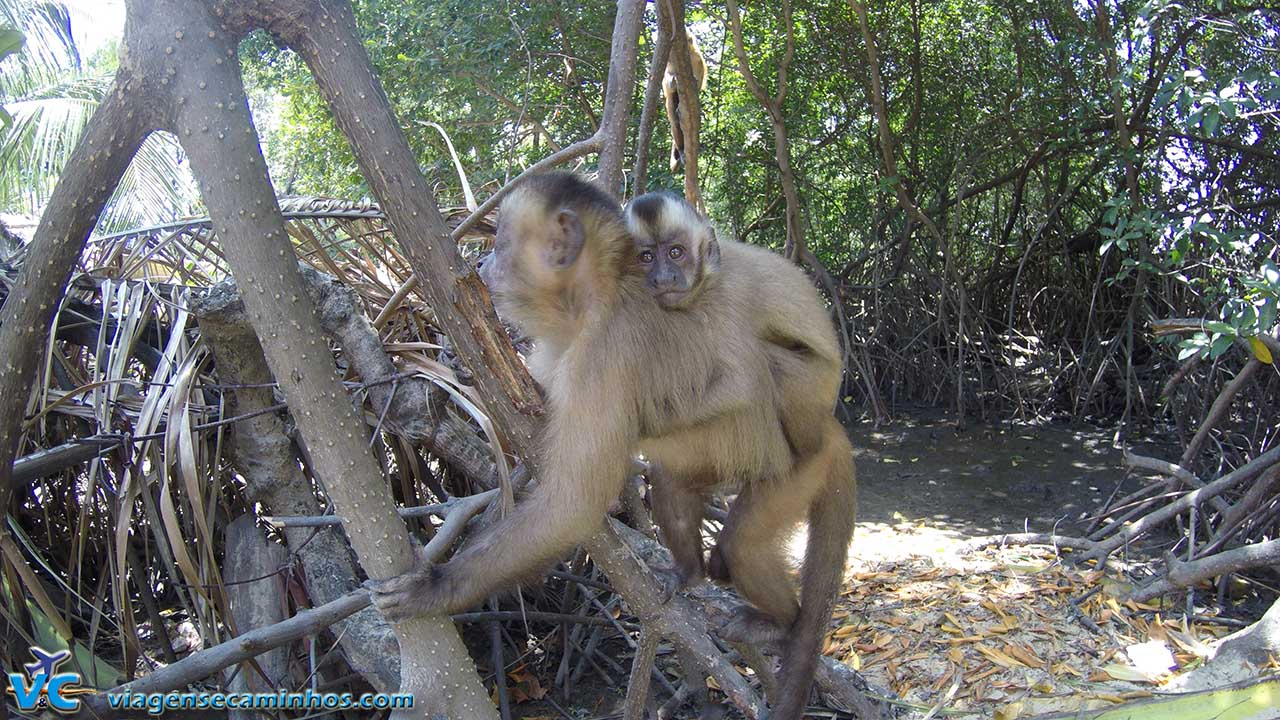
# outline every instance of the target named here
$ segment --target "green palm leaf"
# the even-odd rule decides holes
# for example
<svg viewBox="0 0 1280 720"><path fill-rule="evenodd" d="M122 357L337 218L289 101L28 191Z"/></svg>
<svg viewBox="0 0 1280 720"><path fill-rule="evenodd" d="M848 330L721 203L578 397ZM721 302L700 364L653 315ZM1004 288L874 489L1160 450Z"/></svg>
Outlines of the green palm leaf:
<svg viewBox="0 0 1280 720"><path fill-rule="evenodd" d="M10 121L0 126L0 210L35 215L42 209L62 172L75 170L66 166L78 141L102 98L112 85L110 73L84 67L71 32L70 17L62 4L27 0L0 0L0 20L22 30L18 35L20 50L0 67L0 102ZM148 138L133 161L99 221L99 230L110 231L170 220L194 210L192 189L183 154L173 137L158 134ZM0 36L0 50L14 41L7 33ZM31 42L20 43L24 34Z"/></svg>

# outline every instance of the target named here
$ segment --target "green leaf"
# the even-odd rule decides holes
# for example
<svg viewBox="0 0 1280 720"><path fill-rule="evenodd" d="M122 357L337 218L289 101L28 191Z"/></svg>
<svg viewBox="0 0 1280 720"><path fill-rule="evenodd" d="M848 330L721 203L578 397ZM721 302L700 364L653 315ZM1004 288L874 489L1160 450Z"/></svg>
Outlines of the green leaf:
<svg viewBox="0 0 1280 720"><path fill-rule="evenodd" d="M1220 356L1230 349L1233 344L1233 338L1228 335L1219 335L1210 343L1209 350L1209 355L1210 359L1214 359Z"/></svg>
<svg viewBox="0 0 1280 720"><path fill-rule="evenodd" d="M1221 117L1220 110L1216 107L1211 106L1206 108L1201 124L1202 129L1206 135L1212 136L1217 132Z"/></svg>
<svg viewBox="0 0 1280 720"><path fill-rule="evenodd" d="M4 27L0 29L0 59L18 51L25 42L25 36L20 31L8 27Z"/></svg>

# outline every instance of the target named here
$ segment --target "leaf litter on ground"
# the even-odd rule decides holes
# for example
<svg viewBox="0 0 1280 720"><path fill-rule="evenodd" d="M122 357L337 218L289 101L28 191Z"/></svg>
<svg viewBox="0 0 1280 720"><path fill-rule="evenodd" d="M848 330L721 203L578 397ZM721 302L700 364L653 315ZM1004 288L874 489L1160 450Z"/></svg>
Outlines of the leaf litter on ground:
<svg viewBox="0 0 1280 720"><path fill-rule="evenodd" d="M955 691L945 703L946 709L1002 720L1099 708L1157 694L1170 679L1202 664L1212 642L1234 629L1197 615L1195 621L1158 602L1140 603L1123 599L1127 585L1104 572L1063 563L1051 547L1000 547L965 555L948 554L866 559L849 579L836 607L836 625L825 641L823 652L858 670L872 683L889 688L909 703L931 708Z"/></svg>

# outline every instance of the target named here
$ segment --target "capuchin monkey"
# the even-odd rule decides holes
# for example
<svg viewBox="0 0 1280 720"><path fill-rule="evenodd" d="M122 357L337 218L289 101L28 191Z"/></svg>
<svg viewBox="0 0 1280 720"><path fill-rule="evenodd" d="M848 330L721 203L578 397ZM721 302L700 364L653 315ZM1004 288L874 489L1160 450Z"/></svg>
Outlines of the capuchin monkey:
<svg viewBox="0 0 1280 720"><path fill-rule="evenodd" d="M670 165L670 170L673 174L678 170L683 160L685 141L681 114L684 110L680 99L674 59L669 59L663 76L663 94L672 137ZM691 69L699 92L706 88L707 70L705 59L693 36L686 29Z"/></svg>
<svg viewBox="0 0 1280 720"><path fill-rule="evenodd" d="M809 371L808 351L764 342L757 333L762 304L787 307L791 300L738 290L739 272L744 281L775 269L724 262L721 282L705 283L694 311L668 312L651 294L620 207L608 194L569 173L549 173L524 180L501 205L495 250L479 269L500 314L520 324L537 341L529 366L546 393L547 425L540 441L539 480L525 501L441 566L419 566L403 576L372 585L376 606L392 620L420 614L457 612L540 571L600 527L611 501L617 497L638 450L699 497L725 480L743 486L718 541L716 562L753 607L722 630L726 637L747 636L766 623L783 646L783 670L772 717L778 720L798 719L808 700L819 648L841 578L854 518L855 486L850 443L832 414L840 365L805 392L812 400L782 398L779 378ZM789 576L783 549L785 535L807 517L810 530L799 603ZM819 303L819 314L795 321L832 329Z"/></svg>
<svg viewBox="0 0 1280 720"><path fill-rule="evenodd" d="M681 312L707 312L705 290L723 283L735 302L755 303L754 332L764 344L780 402L779 411L785 433L795 455L804 456L818 448L833 418L814 429L811 418L832 414L842 365L838 345L821 300L810 281L798 267L773 252L733 241L719 242L712 226L684 198L668 192L652 192L631 200L624 215L636 244L637 262L645 274L646 287L664 309ZM651 462L652 500L655 520L676 563L676 585L687 585L705 574L701 537L704 483L669 475L665 468ZM710 576L717 581L732 580L719 546L712 550Z"/></svg>

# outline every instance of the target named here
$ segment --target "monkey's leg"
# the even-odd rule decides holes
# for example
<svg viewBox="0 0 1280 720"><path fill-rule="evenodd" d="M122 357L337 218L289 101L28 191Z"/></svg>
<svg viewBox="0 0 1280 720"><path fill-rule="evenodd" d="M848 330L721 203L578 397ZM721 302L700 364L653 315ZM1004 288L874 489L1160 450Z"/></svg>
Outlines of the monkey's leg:
<svg viewBox="0 0 1280 720"><path fill-rule="evenodd" d="M799 616L789 630L784 651L780 688L771 717L777 720L798 720L802 715L809 698L822 640L830 621L832 605L840 589L849 545L853 533L856 510L856 480L851 446L842 426L832 416L824 417L822 450L797 472L797 483L810 495L809 532L802 578L802 605Z"/></svg>
<svg viewBox="0 0 1280 720"><path fill-rule="evenodd" d="M768 620L785 632L800 611L796 590L790 576L784 546L792 529L807 516L812 493L798 487L799 475L779 480L755 482L744 489L734 503L715 550L713 571L728 578L743 596L768 619L748 613L732 624L749 635L767 630Z"/></svg>
<svg viewBox="0 0 1280 720"><path fill-rule="evenodd" d="M678 170L684 145L683 130L680 117L679 100L674 78L669 77L670 84L664 87L664 98L672 137L670 167L670 171L674 173Z"/></svg>
<svg viewBox="0 0 1280 720"><path fill-rule="evenodd" d="M705 570L701 536L704 496L696 484L678 474L665 471L659 463L652 462L649 472L653 515L664 543L672 553L678 577L675 590L681 589L705 577Z"/></svg>

